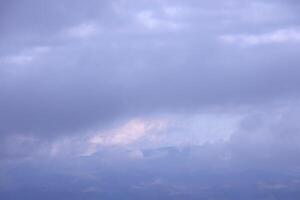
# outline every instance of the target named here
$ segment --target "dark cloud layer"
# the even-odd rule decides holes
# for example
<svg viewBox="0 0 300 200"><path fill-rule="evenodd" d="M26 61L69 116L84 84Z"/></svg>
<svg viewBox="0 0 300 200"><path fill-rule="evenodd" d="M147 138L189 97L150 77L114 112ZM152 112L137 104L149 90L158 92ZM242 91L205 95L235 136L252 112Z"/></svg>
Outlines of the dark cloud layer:
<svg viewBox="0 0 300 200"><path fill-rule="evenodd" d="M2 122L1 133L14 132L28 132L41 134L45 132L57 133L72 132L103 122L128 114L147 113L159 110L170 112L175 109L199 109L208 106L223 106L229 104L250 104L298 96L298 44L275 44L251 47L244 49L237 46L227 46L218 40L219 35L241 31L236 27L254 23L264 32L274 31L273 25L269 30L257 19L251 23L251 18L269 18L277 13L253 13L250 2L228 4L228 2L219 3L226 5L222 15L222 7L211 3L187 2L187 4L166 2L144 2L135 6L130 3L118 2L93 2L83 5L79 2L45 2L40 1L29 4L12 2L4 4L6 8L2 18L3 35L1 81L1 101L2 113L0 117ZM161 14L163 8L176 5L186 6L182 16L172 17ZM145 27L137 21L138 15L154 8L154 12L144 19ZM179 30L168 30L168 25L174 23L183 24ZM255 2L262 5L261 11L268 10L272 3ZM246 15L244 21L234 20L235 15ZM225 15L228 24L222 21ZM245 10L239 12L240 7ZM37 48L50 48L43 50Z"/></svg>

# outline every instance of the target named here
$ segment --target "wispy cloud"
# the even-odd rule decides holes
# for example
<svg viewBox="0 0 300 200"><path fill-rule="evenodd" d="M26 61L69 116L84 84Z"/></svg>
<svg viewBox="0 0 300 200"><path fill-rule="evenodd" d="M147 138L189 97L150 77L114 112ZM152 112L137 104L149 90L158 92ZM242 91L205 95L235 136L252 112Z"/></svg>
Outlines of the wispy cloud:
<svg viewBox="0 0 300 200"><path fill-rule="evenodd" d="M22 50L21 52L13 55L10 55L2 57L2 59L0 56L0 64L7 64L20 65L24 65L29 64L43 54L44 54L50 51L51 49L50 47L46 46L39 46L37 47L31 47L27 49Z"/></svg>
<svg viewBox="0 0 300 200"><path fill-rule="evenodd" d="M249 46L266 44L293 43L299 43L300 41L300 30L298 29L281 29L276 31L260 34L227 34L220 36L220 40L225 43L232 44L234 44L244 46Z"/></svg>
<svg viewBox="0 0 300 200"><path fill-rule="evenodd" d="M174 19L168 19L164 18L161 16L157 16L155 12L150 10L139 11L136 17L138 22L144 27L147 29L152 30L170 30L174 31L179 30L182 28L182 25ZM167 15L172 16L176 15L178 11L174 9L168 9L165 11Z"/></svg>

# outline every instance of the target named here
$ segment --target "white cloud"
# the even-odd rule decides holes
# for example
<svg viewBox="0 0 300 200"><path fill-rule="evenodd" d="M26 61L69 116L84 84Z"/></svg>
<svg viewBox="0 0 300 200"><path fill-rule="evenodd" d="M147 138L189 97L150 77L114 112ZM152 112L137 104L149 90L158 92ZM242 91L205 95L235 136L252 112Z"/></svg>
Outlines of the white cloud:
<svg viewBox="0 0 300 200"><path fill-rule="evenodd" d="M97 144L110 146L111 145L124 145L129 144L139 139L145 135L147 127L145 122L141 120L132 120L130 121L124 125L116 129L109 131L108 130L108 135L102 137L103 133L100 133L99 136L92 138L91 142Z"/></svg>
<svg viewBox="0 0 300 200"><path fill-rule="evenodd" d="M231 136L236 130L240 121L241 116L209 114L195 114L193 115L180 115L166 116L161 118L147 119L133 119L118 127L96 133L95 135L88 140L88 149L81 155L91 155L98 151L99 148L104 147L123 147L136 149L145 148L156 148L170 146L178 146L201 145L206 143L210 143L229 140ZM132 152L131 156L136 157L143 157L139 152Z"/></svg>
<svg viewBox="0 0 300 200"><path fill-rule="evenodd" d="M150 120L142 119L133 119L118 127L109 130L101 131L95 135L88 141L89 145L88 150L82 155L90 155L96 152L99 146L107 146L105 147L114 146L126 146L134 144L145 138L145 136L155 134L162 131L166 129L168 124L167 120L159 119ZM142 155L136 155L139 157Z"/></svg>
<svg viewBox="0 0 300 200"><path fill-rule="evenodd" d="M20 65L27 64L33 61L34 57L31 55L25 55L22 54L18 55L14 55L6 57L2 59L2 62L5 63Z"/></svg>
<svg viewBox="0 0 300 200"><path fill-rule="evenodd" d="M161 119L154 120L134 119L127 122L127 123L122 126L104 133L100 133L98 136L94 137L91 141L93 143L105 145L125 145L133 143L137 141L148 134L150 134L154 132L160 131L166 128L167 124L167 120L159 120Z"/></svg>
<svg viewBox="0 0 300 200"><path fill-rule="evenodd" d="M154 118L133 118L118 126L94 133L86 133L83 137L78 136L61 138L46 146L44 152L51 157L64 156L90 156L102 149L124 148L128 150L127 154L128 158L135 160L143 159L144 155L141 149L154 148L158 148L170 146L183 147L188 146L201 145L207 143L211 143L228 140L230 138L231 134L235 132L241 117L241 116L214 114L195 114L191 115L180 115L162 116Z"/></svg>
<svg viewBox="0 0 300 200"><path fill-rule="evenodd" d="M137 21L141 24L146 28L152 30L177 30L181 28L181 25L177 22L175 20L167 19L160 17L154 12L149 10L145 10L137 13ZM171 12L170 10L169 13ZM174 10L173 13L174 15Z"/></svg>
<svg viewBox="0 0 300 200"><path fill-rule="evenodd" d="M0 64L7 64L20 65L24 65L32 63L33 61L43 54L49 52L51 48L47 46L36 46L38 47L34 47L26 49L14 55L10 55L0 58Z"/></svg>
<svg viewBox="0 0 300 200"><path fill-rule="evenodd" d="M264 44L268 44L285 43L292 42L290 43L300 42L300 30L298 29L282 29L277 31L261 34L236 34L222 35L220 38L221 41L225 43L234 44L245 46L259 45Z"/></svg>
<svg viewBox="0 0 300 200"><path fill-rule="evenodd" d="M164 146L177 146L202 145L206 143L212 143L221 141L225 141L229 140L232 134L237 130L238 124L242 117L241 115L236 115L214 114L207 114L196 114L190 115L176 116L172 123L168 126L170 127L167 133L163 135L160 142L164 144Z"/></svg>

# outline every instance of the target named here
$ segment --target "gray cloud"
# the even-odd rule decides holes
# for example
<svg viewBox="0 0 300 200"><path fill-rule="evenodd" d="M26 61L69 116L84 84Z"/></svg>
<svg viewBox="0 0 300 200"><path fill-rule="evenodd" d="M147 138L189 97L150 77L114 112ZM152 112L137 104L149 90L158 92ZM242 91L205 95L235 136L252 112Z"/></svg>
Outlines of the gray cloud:
<svg viewBox="0 0 300 200"><path fill-rule="evenodd" d="M295 199L299 196L298 153L299 128L297 121L299 117L299 66L299 4L295 1L267 0L245 1L157 1L67 1L33 1L0 1L0 196L6 199L21 199L21 195L32 200L47 195L51 198L96 199L100 197L107 199L118 199L122 195L129 199L210 199L272 199L276 198ZM169 123L161 129L161 121ZM98 137L96 145L91 140Z"/></svg>
<svg viewBox="0 0 300 200"><path fill-rule="evenodd" d="M233 2L203 2L189 1L185 3L164 1L144 2L134 4L121 1L105 2L93 2L83 5L78 2L43 2L19 3L13 2L3 4L2 23L3 27L0 65L1 97L0 131L3 136L17 134L41 137L49 137L82 132L109 124L117 120L158 113L169 113L198 111L203 113L210 109L234 109L245 106L253 109L266 104L298 98L298 43L290 42L261 44L246 47L222 42L220 36L230 34L249 34L255 36L295 26L294 20L298 16L290 2L284 3L279 1ZM269 12L271 8L276 8L274 12ZM259 12L254 9L259 7Z"/></svg>

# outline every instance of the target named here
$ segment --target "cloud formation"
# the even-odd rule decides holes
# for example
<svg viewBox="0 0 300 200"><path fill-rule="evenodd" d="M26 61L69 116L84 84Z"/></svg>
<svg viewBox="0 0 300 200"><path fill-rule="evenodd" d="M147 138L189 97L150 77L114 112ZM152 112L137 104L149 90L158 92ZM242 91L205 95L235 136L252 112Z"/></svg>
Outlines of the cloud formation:
<svg viewBox="0 0 300 200"><path fill-rule="evenodd" d="M297 30L288 29L286 30L279 30L274 32L258 35L222 35L220 39L224 42L236 44L241 45L253 45L279 43L298 43L300 40L300 32Z"/></svg>
<svg viewBox="0 0 300 200"><path fill-rule="evenodd" d="M299 2L292 0L262 0L248 1L244 0L180 1L176 0L130 1L119 0L107 1L52 0L48 2L35 0L21 1L0 2L0 199L40 199L46 196L50 199L157 199L299 199L299 129L297 121L299 117L299 51L300 47L299 16Z"/></svg>

